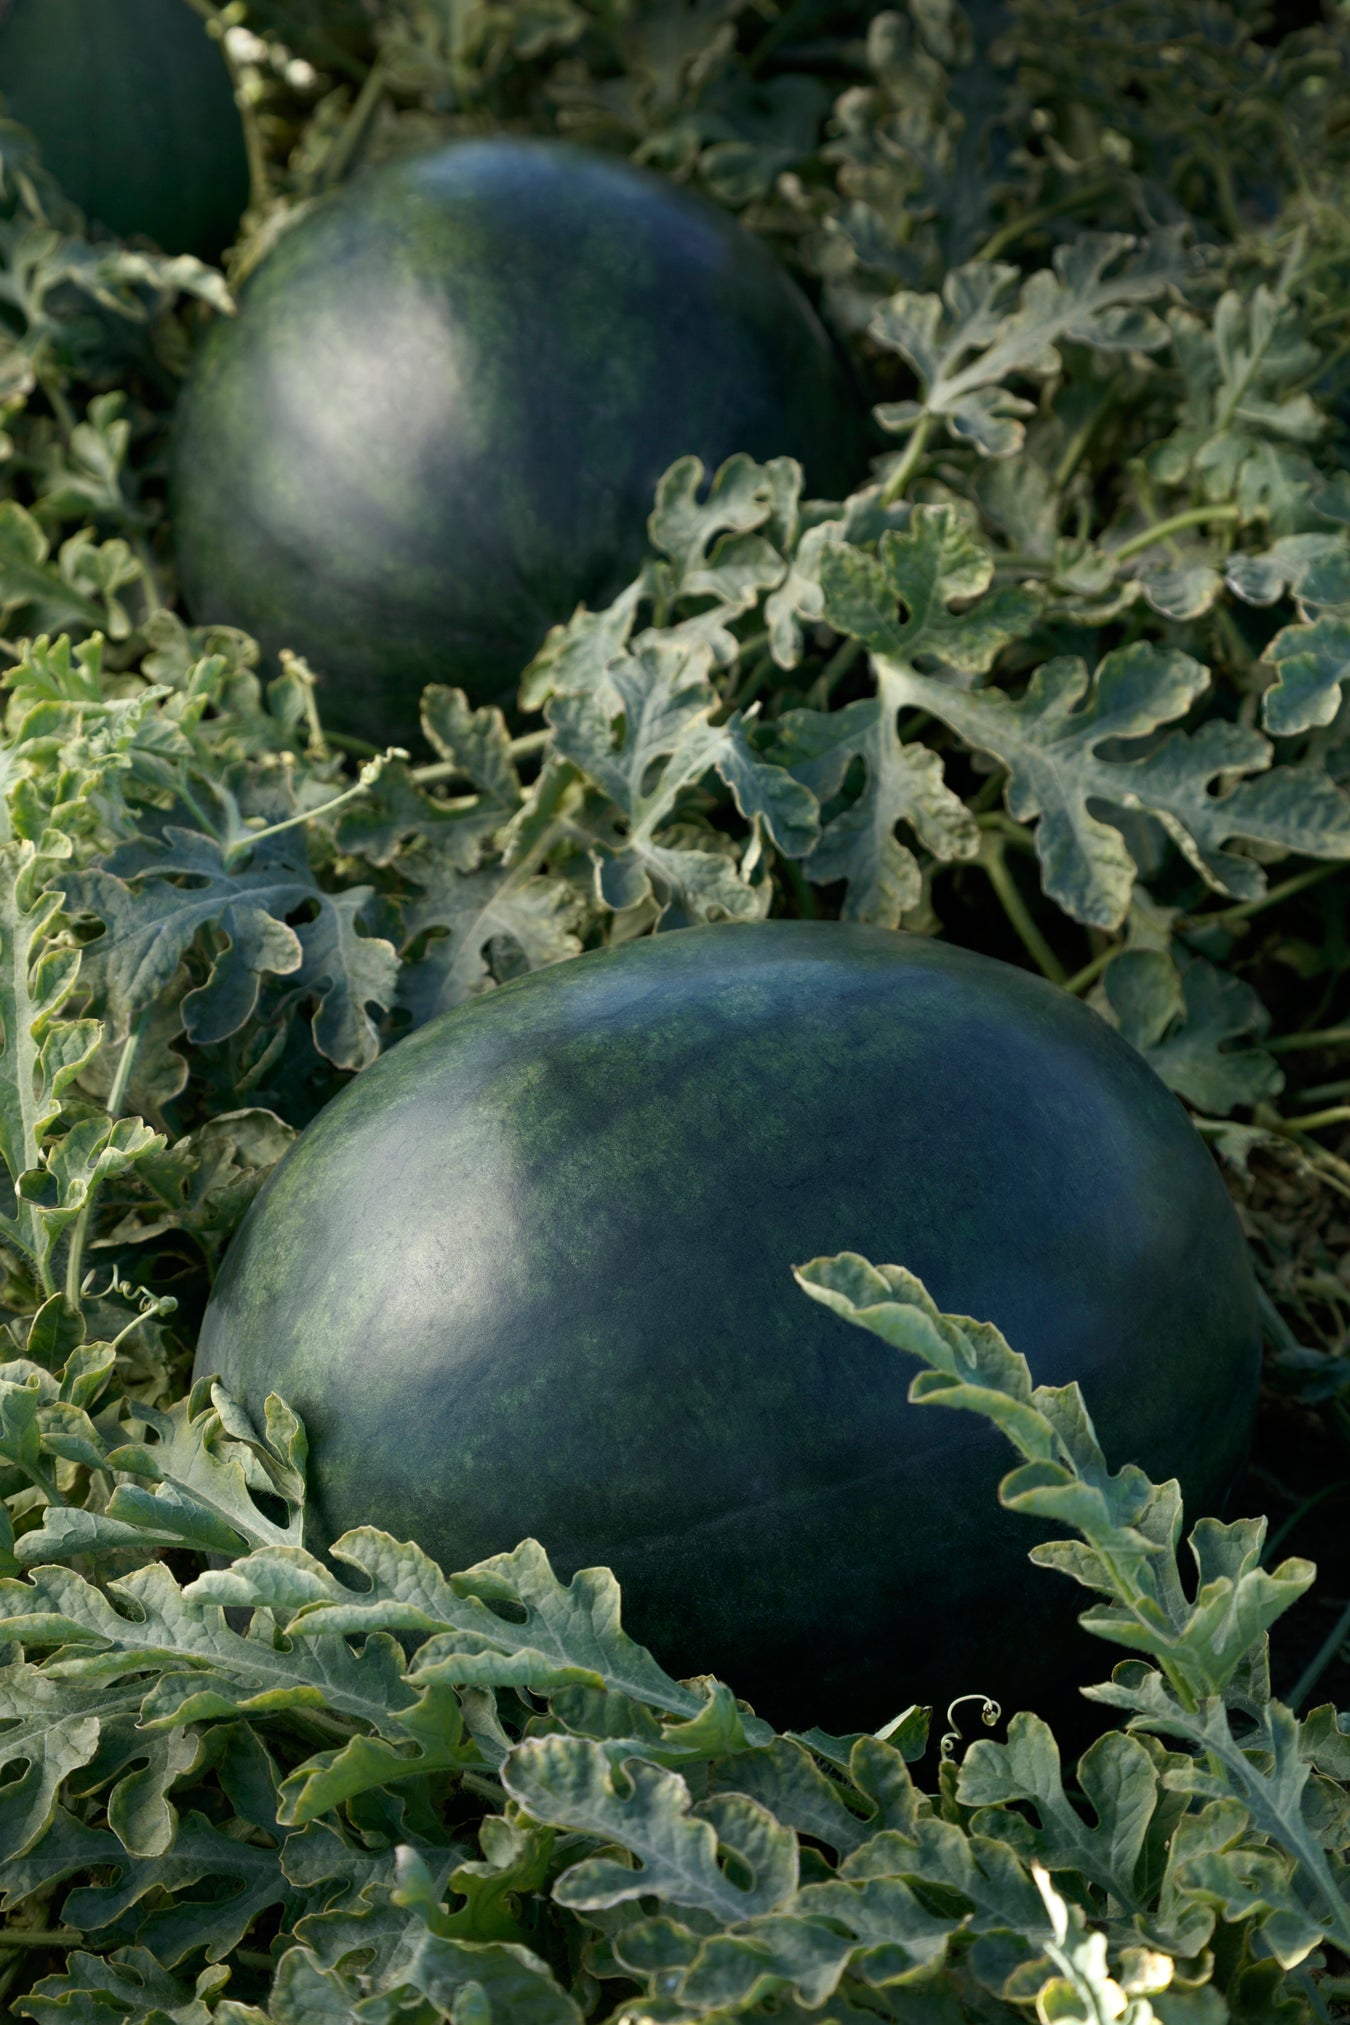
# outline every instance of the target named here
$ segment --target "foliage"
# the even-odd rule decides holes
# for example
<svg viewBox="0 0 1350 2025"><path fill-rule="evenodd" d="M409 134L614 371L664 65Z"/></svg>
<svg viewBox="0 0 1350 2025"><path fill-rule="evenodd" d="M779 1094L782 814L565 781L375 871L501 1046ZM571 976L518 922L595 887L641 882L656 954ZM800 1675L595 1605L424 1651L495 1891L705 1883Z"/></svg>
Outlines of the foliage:
<svg viewBox="0 0 1350 2025"><path fill-rule="evenodd" d="M1102 1732L1073 1769L1034 1712L953 1754L913 1708L877 1737L776 1736L720 1682L675 1682L627 1638L604 1570L558 1582L536 1543L453 1574L366 1526L326 1565L303 1542L305 1434L280 1400L258 1430L220 1389L185 1384L194 1331L221 1252L266 1172L325 1101L411 1026L520 974L603 944L704 920L805 914L938 933L1039 969L1110 1018L1191 1108L1239 1195L1264 1288L1272 1400L1350 1446L1347 1006L1350 833L1350 255L1345 8L1293 29L1248 0L914 0L903 10L825 0L235 0L217 16L249 118L255 200L225 272L91 233L12 124L0 126L0 1119L0 1510L6 1627L0 1634L0 2000L35 2020L229 2025L786 2018L1324 2022L1349 1995L1350 1744L1332 1705L1302 1708L1350 1634L1340 1601L1273 1698L1266 1632L1312 1580L1300 1557L1271 1565L1261 1521L1199 1522L1184 1582L1174 1492L1105 1465L1075 1394L1042 1390L992 1329L938 1314L898 1262L812 1261L802 1286L924 1365L913 1398L987 1413L1023 1454L1002 1495L1062 1531L1036 1558L1095 1592L1087 1623L1131 1654L1092 1696ZM576 610L541 643L510 710L471 710L452 677L426 690L418 752L366 753L323 729L323 671L180 613L161 496L173 398L200 331L302 205L368 160L486 129L566 133L654 165L733 209L795 268L848 348L875 415L874 457L848 500L805 499L792 461L676 462L656 491L642 570L606 611Z"/></svg>

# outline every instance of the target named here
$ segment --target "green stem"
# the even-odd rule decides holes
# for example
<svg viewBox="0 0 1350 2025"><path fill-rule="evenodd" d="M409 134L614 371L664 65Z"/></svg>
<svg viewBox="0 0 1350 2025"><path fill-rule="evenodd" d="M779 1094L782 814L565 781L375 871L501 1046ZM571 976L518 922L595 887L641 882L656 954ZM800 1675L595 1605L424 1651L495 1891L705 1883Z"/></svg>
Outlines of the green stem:
<svg viewBox="0 0 1350 2025"><path fill-rule="evenodd" d="M1350 1487L1350 1481L1345 1479L1322 1486L1318 1491L1303 1499L1268 1538L1261 1556L1261 1564L1268 1568L1273 1564L1275 1554L1284 1541L1311 1511L1327 1498Z"/></svg>
<svg viewBox="0 0 1350 2025"><path fill-rule="evenodd" d="M1002 844L1027 853L1036 853L1035 839L1028 827L1000 809L991 807L980 811L977 818L977 825L980 830L993 836ZM970 806L974 809L987 792L983 789ZM1001 787L1004 778L1001 769L998 778Z"/></svg>
<svg viewBox="0 0 1350 2025"><path fill-rule="evenodd" d="M1290 1709L1297 1713L1327 1668L1335 1661L1340 1649L1350 1638L1350 1601L1342 1610L1331 1630L1285 1699Z"/></svg>
<svg viewBox="0 0 1350 2025"><path fill-rule="evenodd" d="M1322 1048L1342 1047L1350 1043L1350 1025L1343 1024L1334 1027L1291 1034L1266 1041L1263 1045L1268 1052L1277 1054L1299 1052Z"/></svg>
<svg viewBox="0 0 1350 2025"><path fill-rule="evenodd" d="M218 844L222 842L220 833L214 821L198 801L184 778L177 788L179 796L199 823L203 833Z"/></svg>
<svg viewBox="0 0 1350 2025"><path fill-rule="evenodd" d="M327 150L312 180L313 190L325 190L341 180L365 137L385 89L387 73L382 59L377 58L367 75L342 127Z"/></svg>
<svg viewBox="0 0 1350 2025"><path fill-rule="evenodd" d="M1303 1347L1293 1333L1284 1317L1266 1289L1258 1284L1257 1289L1257 1299L1258 1307L1267 1326L1267 1334L1285 1351L1301 1351Z"/></svg>
<svg viewBox="0 0 1350 2025"><path fill-rule="evenodd" d="M73 1224L67 1259L65 1292L68 1303L73 1307L79 1307L84 1250L96 1194L91 1191ZM110 1118L115 1120L120 1116L137 1050L149 1017L148 1007L130 1031L123 1046L105 1107Z"/></svg>
<svg viewBox="0 0 1350 2025"><path fill-rule="evenodd" d="M78 425L78 418L58 381L49 381L39 374L39 383L51 406L64 435L69 439Z"/></svg>
<svg viewBox="0 0 1350 2025"><path fill-rule="evenodd" d="M1036 965L1049 980L1062 987L1068 983L1067 973L1032 917L1007 867L1002 840L989 831L983 837L979 860L1011 925Z"/></svg>
<svg viewBox="0 0 1350 2025"><path fill-rule="evenodd" d="M1060 215L1091 206L1104 196L1111 194L1114 186L1107 183L1096 183L1057 201L1027 212L1005 224L992 234L972 257L980 261L994 261L1007 248L1028 232Z"/></svg>
<svg viewBox="0 0 1350 2025"><path fill-rule="evenodd" d="M741 67L752 77L767 57L781 43L789 39L797 27L809 21L819 10L819 0L793 0L769 27L754 48L741 59Z"/></svg>
<svg viewBox="0 0 1350 2025"><path fill-rule="evenodd" d="M60 1492L56 1484L54 1470L49 1474L43 1472L39 1466L20 1463L19 1467L28 1480L39 1490L51 1505L63 1508L67 1507L68 1501Z"/></svg>
<svg viewBox="0 0 1350 2025"><path fill-rule="evenodd" d="M1235 904L1211 913L1186 916L1186 925L1192 927L1223 926L1250 919L1266 909L1339 873L1345 873L1345 865L1339 862L1316 866L1283 881L1253 899Z"/></svg>
<svg viewBox="0 0 1350 2025"><path fill-rule="evenodd" d="M147 617L156 610L164 608L168 602L165 598L149 543L142 534L133 539L132 547L143 573L143 585L148 607Z"/></svg>
<svg viewBox="0 0 1350 2025"><path fill-rule="evenodd" d="M1319 1171L1321 1177L1339 1193L1350 1199L1350 1164L1321 1146L1311 1137L1290 1129L1279 1119L1273 1124L1260 1113L1268 1107L1259 1107L1254 1115L1257 1123L1284 1136L1298 1149L1305 1160Z"/></svg>
<svg viewBox="0 0 1350 2025"><path fill-rule="evenodd" d="M412 768L411 777L421 787L455 780L473 778L458 761L439 761ZM513 764L545 749L552 734L551 727L522 735L509 743L508 751Z"/></svg>
<svg viewBox="0 0 1350 2025"><path fill-rule="evenodd" d="M815 919L818 915L814 894L799 864L794 860L780 856L778 868L792 895L800 919Z"/></svg>
<svg viewBox="0 0 1350 2025"><path fill-rule="evenodd" d="M1324 1102L1350 1097L1350 1080L1342 1080L1334 1082L1313 1086L1303 1090L1299 1093L1305 1100Z"/></svg>
<svg viewBox="0 0 1350 2025"><path fill-rule="evenodd" d="M1235 505L1210 505L1185 510L1153 525L1130 539L1119 548L1106 552L1114 562L1127 560L1159 543L1170 539L1175 533L1210 522L1232 525L1238 524L1241 518L1240 509Z"/></svg>
<svg viewBox="0 0 1350 2025"><path fill-rule="evenodd" d="M751 698L766 674L774 665L770 653L762 652L747 667L742 657L738 679L730 685L722 700L721 708L730 712L741 706L742 698Z"/></svg>
<svg viewBox="0 0 1350 2025"><path fill-rule="evenodd" d="M907 446L899 462L887 480L881 495L881 504L892 505L903 496L921 461L933 420L931 414L924 412L916 423Z"/></svg>
<svg viewBox="0 0 1350 2025"><path fill-rule="evenodd" d="M258 209L265 205L270 189L266 152L253 110L244 92L226 41L227 24L220 9L209 0L187 0L189 4L205 24L210 35L216 42L230 77L243 131L250 184L249 208Z"/></svg>
<svg viewBox="0 0 1350 2025"><path fill-rule="evenodd" d="M1107 403L1100 402L1070 438L1063 451L1055 472L1055 487L1058 492L1063 492L1082 458L1093 435L1107 411Z"/></svg>
<svg viewBox="0 0 1350 2025"><path fill-rule="evenodd" d="M66 1949L88 1944L88 1935L81 1930L55 1929L27 1929L0 1926L0 1952L10 1949L50 1947Z"/></svg>
<svg viewBox="0 0 1350 2025"><path fill-rule="evenodd" d="M320 764L329 757L327 737L319 715L313 675L302 657L289 650L282 650L280 659L283 671L299 682L308 730L307 757ZM371 748L372 757L377 752L377 748Z"/></svg>
<svg viewBox="0 0 1350 2025"><path fill-rule="evenodd" d="M332 813L368 792L378 779L387 758L404 756L400 749L390 748L362 767L359 779L353 786L313 809L298 812L293 816L248 834L229 847L224 854L227 869L259 843Z"/></svg>
<svg viewBox="0 0 1350 2025"><path fill-rule="evenodd" d="M366 740L354 735L338 733L325 728L323 735L328 744L343 752L362 759L378 757L382 749Z"/></svg>
<svg viewBox="0 0 1350 2025"><path fill-rule="evenodd" d="M832 691L863 654L863 644L855 639L846 639L827 662L809 689L807 699L808 707L823 710L827 707Z"/></svg>
<svg viewBox="0 0 1350 2025"><path fill-rule="evenodd" d="M1114 945L1100 953L1080 970L1066 979L1065 988L1071 995L1079 995L1091 987L1104 972L1115 956L1121 953L1118 945Z"/></svg>
<svg viewBox="0 0 1350 2025"><path fill-rule="evenodd" d="M1239 244L1245 236L1245 229L1237 205L1229 156L1226 148L1221 146L1210 155L1210 166L1214 177L1220 212L1231 239Z"/></svg>
<svg viewBox="0 0 1350 2025"><path fill-rule="evenodd" d="M1285 1120L1286 1129L1293 1132L1308 1132L1324 1129L1328 1126L1350 1122L1350 1106L1335 1106L1324 1110Z"/></svg>

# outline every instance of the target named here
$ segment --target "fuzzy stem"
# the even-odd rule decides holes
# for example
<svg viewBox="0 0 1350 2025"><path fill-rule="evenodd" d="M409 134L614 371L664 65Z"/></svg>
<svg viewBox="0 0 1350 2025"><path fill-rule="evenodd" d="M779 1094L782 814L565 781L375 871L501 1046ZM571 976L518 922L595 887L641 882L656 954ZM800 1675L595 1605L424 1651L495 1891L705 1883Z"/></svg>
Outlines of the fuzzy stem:
<svg viewBox="0 0 1350 2025"><path fill-rule="evenodd" d="M917 421L901 459L887 480L881 495L881 505L892 505L903 496L922 459L933 418L929 413L924 413Z"/></svg>
<svg viewBox="0 0 1350 2025"><path fill-rule="evenodd" d="M363 140L375 115L387 81L387 72L382 59L377 59L368 73L345 121L319 166L313 180L314 190L324 190L341 180Z"/></svg>
<svg viewBox="0 0 1350 2025"><path fill-rule="evenodd" d="M855 639L846 639L830 658L812 684L807 696L808 708L826 709L832 690L858 660L863 651L862 643Z"/></svg>
<svg viewBox="0 0 1350 2025"><path fill-rule="evenodd" d="M1193 927L1223 926L1250 919L1264 910L1345 870L1344 864L1336 862L1316 866L1283 881L1253 899L1235 904L1212 913L1187 916L1187 924Z"/></svg>
<svg viewBox="0 0 1350 2025"><path fill-rule="evenodd" d="M188 0L188 4L204 23L208 33L216 43L232 84L243 132L250 184L250 209L261 209L270 194L266 152L253 110L244 92L226 41L227 25L220 8L208 0Z"/></svg>
<svg viewBox="0 0 1350 2025"><path fill-rule="evenodd" d="M1188 509L1156 523L1130 539L1119 548L1106 552L1113 561L1127 560L1159 543L1170 539L1175 533L1210 522L1234 525L1239 523L1241 516L1238 506L1217 504Z"/></svg>
<svg viewBox="0 0 1350 2025"><path fill-rule="evenodd" d="M1077 996L1091 987L1103 973L1115 956L1122 952L1117 944L1100 953L1078 971L1066 979L1065 988L1070 994Z"/></svg>
<svg viewBox="0 0 1350 2025"><path fill-rule="evenodd" d="M328 815L363 795L376 783L387 758L407 756L399 749L389 748L387 752L379 755L362 767L359 779L355 784L316 808L298 812L291 817L248 834L226 850L224 859L228 868L260 842L306 824L319 817Z"/></svg>
<svg viewBox="0 0 1350 2025"><path fill-rule="evenodd" d="M1350 1043L1350 1025L1343 1024L1333 1027L1296 1033L1275 1038L1264 1043L1266 1051L1277 1054L1299 1052L1320 1048L1343 1047Z"/></svg>
<svg viewBox="0 0 1350 2025"><path fill-rule="evenodd" d="M1261 1556L1261 1565L1268 1568L1274 1564L1274 1557L1279 1548L1306 1516L1327 1498L1350 1487L1350 1480L1343 1479L1322 1486L1318 1491L1301 1500L1295 1508L1268 1537Z"/></svg>
<svg viewBox="0 0 1350 2025"><path fill-rule="evenodd" d="M1002 840L992 832L984 832L979 860L1011 925L1036 965L1049 980L1062 987L1069 982L1062 965L1032 917L1006 865Z"/></svg>
<svg viewBox="0 0 1350 2025"><path fill-rule="evenodd" d="M421 787L455 780L472 778L458 761L438 761L412 768L411 778ZM507 751L513 763L529 757L545 748L552 734L551 727L523 735L511 741Z"/></svg>
<svg viewBox="0 0 1350 2025"><path fill-rule="evenodd" d="M1323 1674L1336 1658L1341 1646L1350 1640L1350 1603L1346 1603L1331 1630L1285 1699L1289 1708L1296 1712L1312 1691Z"/></svg>
<svg viewBox="0 0 1350 2025"><path fill-rule="evenodd" d="M202 833L217 843L221 842L220 833L215 823L202 806L184 780L179 785L177 791L181 799L201 826Z"/></svg>
<svg viewBox="0 0 1350 2025"><path fill-rule="evenodd" d="M81 1930L56 1929L27 1929L12 1927L0 1927L0 1953L12 1949L48 1947L66 1949L89 1944L89 1936Z"/></svg>
<svg viewBox="0 0 1350 2025"><path fill-rule="evenodd" d="M90 1192L73 1225L67 1258L65 1293L67 1301L75 1308L79 1305L84 1250L96 1193ZM149 1017L148 1008L131 1029L123 1046L106 1105L108 1116L114 1120L119 1117L129 1083L137 1049Z"/></svg>
<svg viewBox="0 0 1350 2025"><path fill-rule="evenodd" d="M1286 1130L1307 1132L1323 1129L1332 1125L1350 1122L1350 1106L1341 1105L1285 1120Z"/></svg>
<svg viewBox="0 0 1350 2025"><path fill-rule="evenodd" d="M993 261L1027 232L1057 217L1079 209L1089 208L1103 197L1112 193L1114 185L1103 182L1091 185L1062 199L1027 212L1009 221L993 233L972 257L980 261Z"/></svg>

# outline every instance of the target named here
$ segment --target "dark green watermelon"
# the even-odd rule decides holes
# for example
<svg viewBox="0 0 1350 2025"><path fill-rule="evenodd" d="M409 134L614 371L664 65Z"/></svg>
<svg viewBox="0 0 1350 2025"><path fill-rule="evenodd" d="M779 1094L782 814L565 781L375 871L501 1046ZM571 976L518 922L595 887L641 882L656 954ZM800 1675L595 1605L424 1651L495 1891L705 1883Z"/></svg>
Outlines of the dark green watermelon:
<svg viewBox="0 0 1350 2025"><path fill-rule="evenodd" d="M267 648L303 651L322 678L327 721L379 743L418 738L417 699L429 680L458 683L477 701L507 697L551 624L609 601L636 573L657 478L681 454L696 453L710 470L735 452L798 457L816 493L841 497L866 473L860 414L848 373L814 312L764 244L707 201L623 160L549 140L472 140L370 172L317 207L286 234L242 290L240 315L215 325L180 405L170 494L183 596L196 620L244 626Z"/></svg>
<svg viewBox="0 0 1350 2025"><path fill-rule="evenodd" d="M6 112L34 132L45 165L85 214L121 236L146 236L171 253L189 252L214 261L233 240L249 196L249 172L242 126L223 56L186 0L7 0L0 0L0 95Z"/></svg>
<svg viewBox="0 0 1350 2025"><path fill-rule="evenodd" d="M1103 1678L1120 1656L1076 1628L1084 1592L1025 1559L1046 1528L997 1506L996 1485L1017 1459L1000 1435L975 1417L907 1402L913 1363L805 1298L791 1266L844 1248L915 1270L944 1309L996 1321L1042 1383L1080 1379L1109 1460L1181 1479L1191 1519L1218 1507L1247 1450L1259 1372L1256 1298L1242 1233L1210 1156L1178 1102L1117 1033L1074 999L1025 972L936 941L841 923L769 922L686 929L584 956L512 982L424 1026L358 1078L312 1124L269 1180L230 1247L201 1331L196 1374L218 1372L257 1415L275 1389L307 1422L319 1534L370 1521L420 1543L450 1571L535 1535L563 1574L604 1563L622 1580L626 1625L676 1674L715 1671L774 1721L870 1729L908 1703L977 1692L1044 1711L1072 1685Z"/></svg>

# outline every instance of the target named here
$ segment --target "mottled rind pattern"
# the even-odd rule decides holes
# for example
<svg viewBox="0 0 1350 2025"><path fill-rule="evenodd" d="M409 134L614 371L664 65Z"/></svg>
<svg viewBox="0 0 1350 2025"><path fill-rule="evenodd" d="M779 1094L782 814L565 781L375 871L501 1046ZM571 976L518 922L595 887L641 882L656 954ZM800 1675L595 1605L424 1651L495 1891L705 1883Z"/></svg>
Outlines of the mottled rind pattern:
<svg viewBox="0 0 1350 2025"><path fill-rule="evenodd" d="M996 1506L996 1485L1016 1457L976 1416L908 1404L909 1361L805 1299L790 1267L841 1248L916 1271L942 1309L996 1322L1044 1383L1080 1380L1109 1460L1181 1478L1191 1518L1219 1505L1249 1442L1259 1363L1254 1286L1239 1225L1208 1152L1173 1096L1111 1028L1079 1003L1026 973L935 941L846 924L772 922L683 930L582 957L518 980L432 1022L391 1050L313 1123L264 1188L229 1250L201 1335L197 1372L219 1372L256 1413L275 1389L306 1419L319 1528L374 1522L419 1542L451 1571L535 1534L563 1572L603 1562L621 1578L628 1626L675 1672L717 1671L773 1719L869 1728L903 1705L978 1690L1020 1707L1109 1671L1110 1653L1073 1626L1083 1593L1024 1559L1045 1528Z"/></svg>
<svg viewBox="0 0 1350 2025"><path fill-rule="evenodd" d="M299 220L242 289L240 316L215 326L180 407L171 491L184 596L197 620L243 625L272 652L286 645L306 654L323 680L325 717L376 742L416 738L419 690L430 679L457 683L478 701L508 693L551 624L609 601L636 572L658 476L680 455L697 453L711 470L735 452L799 457L817 494L841 497L865 474L860 412L839 355L809 305L766 247L713 205L628 162L546 140L472 140L370 172Z"/></svg>
<svg viewBox="0 0 1350 2025"><path fill-rule="evenodd" d="M34 131L46 166L81 210L118 235L148 237L169 253L189 252L214 261L233 240L249 195L249 173L242 126L225 60L187 0L15 0L0 16L0 91L7 113Z"/></svg>

